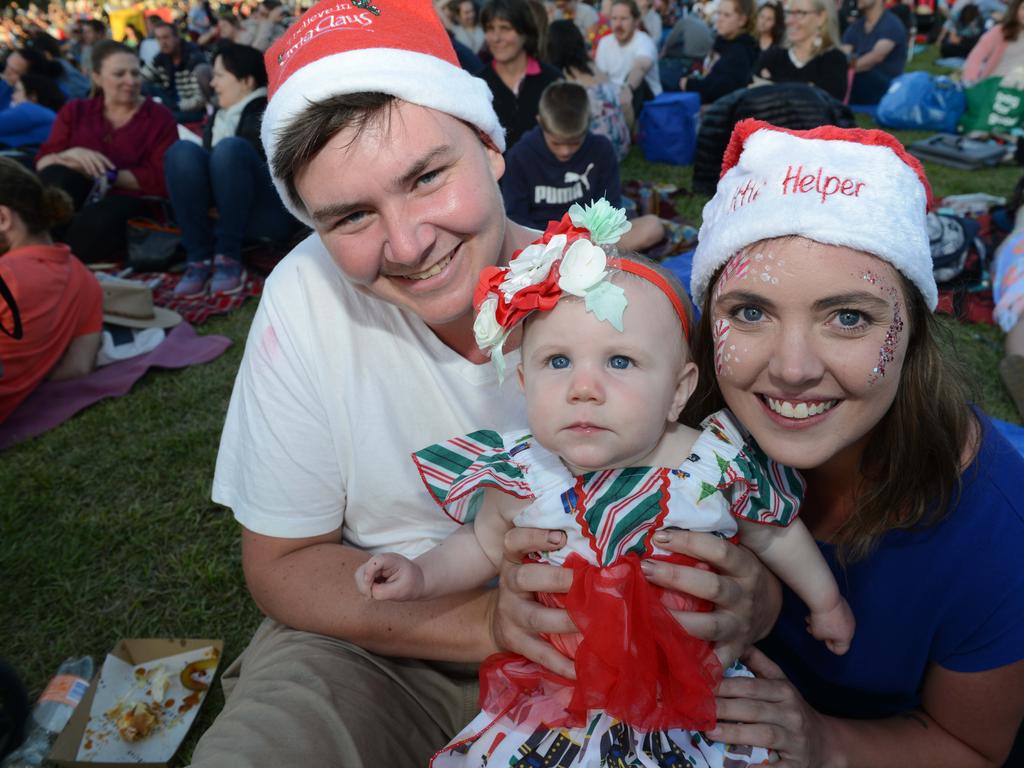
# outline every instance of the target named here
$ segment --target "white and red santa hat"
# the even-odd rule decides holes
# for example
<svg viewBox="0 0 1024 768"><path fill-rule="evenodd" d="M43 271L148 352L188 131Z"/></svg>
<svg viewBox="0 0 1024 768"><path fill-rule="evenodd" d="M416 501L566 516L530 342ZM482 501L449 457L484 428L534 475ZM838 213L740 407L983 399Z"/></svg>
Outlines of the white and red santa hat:
<svg viewBox="0 0 1024 768"><path fill-rule="evenodd" d="M931 201L931 191L920 162L908 154L896 139L883 131L826 126L806 131L791 131L749 118L736 125L723 160L723 171L714 197L706 204L692 269L691 290L695 302L701 303L714 273L742 248L765 239L795 235L822 243L843 246L869 253L893 265L920 290L930 310L938 303L925 217Z"/></svg>
<svg viewBox="0 0 1024 768"><path fill-rule="evenodd" d="M288 128L294 118L313 102L351 93L382 92L411 103L441 111L473 125L501 151L505 149L504 131L492 106L492 94L486 83L460 68L450 40L430 0L323 0L309 9L264 55L268 76L268 104L262 122L261 139L268 158L272 158L280 134ZM273 178L283 203L301 220L310 223L304 211L296 210L279 178Z"/></svg>

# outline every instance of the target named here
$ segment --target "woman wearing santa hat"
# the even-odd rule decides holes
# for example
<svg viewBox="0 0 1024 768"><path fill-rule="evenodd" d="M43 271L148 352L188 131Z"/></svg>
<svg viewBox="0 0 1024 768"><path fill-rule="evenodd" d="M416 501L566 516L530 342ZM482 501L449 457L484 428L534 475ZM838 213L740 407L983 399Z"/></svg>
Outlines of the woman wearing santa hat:
<svg viewBox="0 0 1024 768"><path fill-rule="evenodd" d="M848 654L839 658L821 650L805 630L802 609L787 590L780 618L771 636L745 658L757 680L725 680L719 691L718 725L709 738L776 748L786 766L1002 765L1024 715L1024 578L1018 554L1024 541L1024 462L983 413L969 405L960 368L937 343L936 298L925 216L931 193L921 167L893 137L879 131L824 128L794 133L749 119L735 128L716 194L706 206L691 278L694 298L703 308L695 355L703 377L691 416L727 405L772 459L802 470L809 488L801 516L814 534L857 618L857 633Z"/></svg>

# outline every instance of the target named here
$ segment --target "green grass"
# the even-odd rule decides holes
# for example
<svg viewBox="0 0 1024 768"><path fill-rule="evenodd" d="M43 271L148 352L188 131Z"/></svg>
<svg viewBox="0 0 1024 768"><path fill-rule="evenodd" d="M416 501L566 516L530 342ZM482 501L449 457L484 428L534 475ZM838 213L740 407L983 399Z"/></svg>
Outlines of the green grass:
<svg viewBox="0 0 1024 768"><path fill-rule="evenodd" d="M224 356L209 364L180 371L150 372L127 397L106 401L90 408L54 431L0 454L0 654L16 666L35 697L64 657L89 653L99 662L121 637L212 637L225 639L225 665L240 653L261 618L247 594L241 570L237 527L227 510L215 506L209 498L219 435L244 341L256 304L252 301L229 317L212 319L199 330L228 336L236 343ZM1000 384L996 368L1001 352L1001 334L990 325L969 326L945 320L950 336L950 354L959 356L975 377L976 401L997 418L1019 421L1013 406ZM937 196L976 191L1007 195L1022 171L1015 166L969 173L927 164ZM692 169L646 163L635 148L623 166L623 179L647 179L689 189ZM187 762L193 744L223 704L216 685L176 762ZM696 224L706 197L681 194L674 199L682 214ZM920 134L897 132L904 143ZM930 66L927 56L914 65Z"/></svg>

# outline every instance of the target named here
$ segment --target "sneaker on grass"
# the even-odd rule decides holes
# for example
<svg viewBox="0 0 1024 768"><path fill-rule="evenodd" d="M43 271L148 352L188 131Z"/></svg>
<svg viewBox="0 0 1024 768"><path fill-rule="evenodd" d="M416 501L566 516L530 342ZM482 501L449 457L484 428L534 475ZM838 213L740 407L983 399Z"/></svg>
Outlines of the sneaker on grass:
<svg viewBox="0 0 1024 768"><path fill-rule="evenodd" d="M193 298L205 294L212 263L208 260L188 263L186 271L174 289L173 294L175 298Z"/></svg>
<svg viewBox="0 0 1024 768"><path fill-rule="evenodd" d="M240 260L223 255L216 255L214 259L213 274L210 289L212 294L235 294L242 290L245 282L246 273Z"/></svg>

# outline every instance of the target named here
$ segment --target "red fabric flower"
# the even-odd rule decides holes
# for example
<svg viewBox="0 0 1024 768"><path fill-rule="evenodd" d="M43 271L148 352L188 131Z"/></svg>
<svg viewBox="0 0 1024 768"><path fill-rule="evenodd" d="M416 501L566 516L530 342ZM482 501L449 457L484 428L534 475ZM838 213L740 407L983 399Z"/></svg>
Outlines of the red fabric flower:
<svg viewBox="0 0 1024 768"><path fill-rule="evenodd" d="M556 305L563 292L558 285L559 275L558 262L552 265L546 278L541 282L522 288L513 295L511 302L507 302L499 289L495 289L499 298L496 313L497 322L505 329L511 329L533 311L539 310L544 311L550 310Z"/></svg>
<svg viewBox="0 0 1024 768"><path fill-rule="evenodd" d="M507 268L492 266L488 266L483 269L474 292L473 303L474 310L479 311L481 305L488 295L492 293L496 294L499 298L499 305L502 301L499 287L506 278L508 273Z"/></svg>
<svg viewBox="0 0 1024 768"><path fill-rule="evenodd" d="M567 239L566 248L576 240L582 238L589 239L590 233L587 229L574 226L568 213L565 213L560 221L550 221L547 227L539 242L546 244L554 237L560 234L566 235Z"/></svg>

